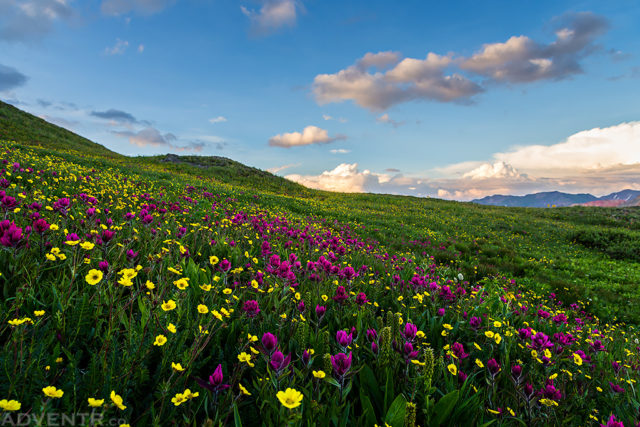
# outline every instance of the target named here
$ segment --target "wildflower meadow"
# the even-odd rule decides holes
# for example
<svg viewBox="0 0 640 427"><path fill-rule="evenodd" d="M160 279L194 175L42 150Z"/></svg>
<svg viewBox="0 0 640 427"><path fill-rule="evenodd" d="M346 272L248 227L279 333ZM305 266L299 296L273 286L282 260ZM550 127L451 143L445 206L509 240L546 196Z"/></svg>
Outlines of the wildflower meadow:
<svg viewBox="0 0 640 427"><path fill-rule="evenodd" d="M640 420L637 384L640 368L640 343L635 324L601 318L581 299L566 301L557 293L523 285L518 277L502 274L468 274L437 258L434 248L413 244L398 248L360 233L359 224L263 202L263 193L181 174L170 175L143 165L135 169L111 160L70 153L47 153L4 141L0 145L0 410L0 423L16 422L19 413L35 423L50 414L95 414L100 420L119 419L122 425L290 425L294 426L563 425L636 425Z"/></svg>

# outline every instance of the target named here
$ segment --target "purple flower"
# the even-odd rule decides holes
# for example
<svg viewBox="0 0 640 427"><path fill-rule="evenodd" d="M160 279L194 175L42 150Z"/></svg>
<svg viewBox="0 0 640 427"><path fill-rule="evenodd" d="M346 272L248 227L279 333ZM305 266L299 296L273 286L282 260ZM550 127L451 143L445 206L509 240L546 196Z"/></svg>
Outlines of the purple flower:
<svg viewBox="0 0 640 427"><path fill-rule="evenodd" d="M481 326L482 321L479 317L473 316L472 316L469 321L469 324L472 329L476 330L480 328Z"/></svg>
<svg viewBox="0 0 640 427"><path fill-rule="evenodd" d="M362 306L368 302L368 300L365 293L361 292L356 296L356 300L355 301L358 306Z"/></svg>
<svg viewBox="0 0 640 427"><path fill-rule="evenodd" d="M277 337L269 332L266 332L263 336L261 340L263 346L269 355L271 355L276 348L277 346L277 341L278 343Z"/></svg>
<svg viewBox="0 0 640 427"><path fill-rule="evenodd" d="M550 341L549 337L542 332L537 332L532 338L532 343L528 347L539 351L543 351L547 348L552 348L554 344Z"/></svg>
<svg viewBox="0 0 640 427"><path fill-rule="evenodd" d="M561 399L562 395L560 391L554 385L554 380L548 379L543 389L539 390L538 394L543 396L544 398L551 399L557 401Z"/></svg>
<svg viewBox="0 0 640 427"><path fill-rule="evenodd" d="M377 331L374 329L368 329L366 333L367 339L368 341L373 342L377 342L378 336Z"/></svg>
<svg viewBox="0 0 640 427"><path fill-rule="evenodd" d="M33 227L36 232L40 234L43 234L50 229L50 225L45 219L41 218L39 219L38 219L34 222Z"/></svg>
<svg viewBox="0 0 640 427"><path fill-rule="evenodd" d="M128 260L131 261L135 260L138 257L139 253L140 252L135 252L131 249L129 249L126 254Z"/></svg>
<svg viewBox="0 0 640 427"><path fill-rule="evenodd" d="M533 387L530 383L526 383L523 389L523 392L528 401L529 400L533 397L534 391Z"/></svg>
<svg viewBox="0 0 640 427"><path fill-rule="evenodd" d="M516 382L519 382L522 374L522 366L520 365L513 365L511 369L511 373L513 378Z"/></svg>
<svg viewBox="0 0 640 427"><path fill-rule="evenodd" d="M224 259L220 262L219 267L219 269L224 272L226 272L230 270L231 268L231 264L228 260Z"/></svg>
<svg viewBox="0 0 640 427"><path fill-rule="evenodd" d="M353 340L353 336L351 333L347 334L347 332L343 330L339 330L336 335L336 339L339 345L344 349L345 349L349 346L350 346Z"/></svg>
<svg viewBox="0 0 640 427"><path fill-rule="evenodd" d="M612 414L611 414L609 420L608 418L607 424L600 424L601 427L624 427L624 426L623 422L619 421L616 420L616 416Z"/></svg>
<svg viewBox="0 0 640 427"><path fill-rule="evenodd" d="M377 355L379 350L379 348L376 342L375 341L371 343L371 349L373 353Z"/></svg>
<svg viewBox="0 0 640 427"><path fill-rule="evenodd" d="M304 350L302 356L302 360L305 365L306 365L309 363L311 354L307 351L309 350Z"/></svg>
<svg viewBox="0 0 640 427"><path fill-rule="evenodd" d="M326 312L326 307L324 306L317 305L315 310L316 314L319 319L322 319Z"/></svg>
<svg viewBox="0 0 640 427"><path fill-rule="evenodd" d="M469 354L465 353L463 344L456 342L451 346L451 349L453 353L457 358L461 360L469 356Z"/></svg>
<svg viewBox="0 0 640 427"><path fill-rule="evenodd" d="M99 268L103 273L107 273L109 268L109 264L108 261L104 260L106 261L101 261L99 264Z"/></svg>
<svg viewBox="0 0 640 427"><path fill-rule="evenodd" d="M417 326L411 323L405 323L405 328L402 334L407 340L411 341L416 338L417 329L418 331Z"/></svg>
<svg viewBox="0 0 640 427"><path fill-rule="evenodd" d="M9 223L9 220L4 220L0 226L0 245L7 247L17 247L20 243L23 237L22 228L16 226L13 222Z"/></svg>
<svg viewBox="0 0 640 427"><path fill-rule="evenodd" d="M419 354L418 351L415 351L412 344L409 342L405 342L404 347L403 345L404 356L407 362L407 363L412 359L416 358Z"/></svg>
<svg viewBox="0 0 640 427"><path fill-rule="evenodd" d="M443 317L445 314L445 308L439 308L437 311L437 316Z"/></svg>
<svg viewBox="0 0 640 427"><path fill-rule="evenodd" d="M343 303L347 300L348 300L349 296L344 287L345 286L338 286L338 287L334 296L332 299L337 302L342 304Z"/></svg>
<svg viewBox="0 0 640 427"><path fill-rule="evenodd" d="M495 359L494 357L487 362L487 368L493 379L499 373L501 369L500 365Z"/></svg>
<svg viewBox="0 0 640 427"><path fill-rule="evenodd" d="M203 380L199 378L195 378L196 382L202 387L216 393L220 391L225 390L231 386L227 384L223 384L223 376L221 364L219 364L215 370L213 374L210 375L208 381Z"/></svg>
<svg viewBox="0 0 640 427"><path fill-rule="evenodd" d="M107 243L111 241L115 234L113 231L109 230L103 230L103 231L101 234L101 238L103 242Z"/></svg>
<svg viewBox="0 0 640 427"><path fill-rule="evenodd" d="M255 300L248 300L244 302L242 309L248 317L252 318L256 316L262 310L260 310L258 302Z"/></svg>
<svg viewBox="0 0 640 427"><path fill-rule="evenodd" d="M284 369L288 366L291 360L291 353L285 357L281 351L277 350L271 355L271 359L269 363L272 368L278 373Z"/></svg>
<svg viewBox="0 0 640 427"><path fill-rule="evenodd" d="M609 385L611 389L614 393L624 393L625 391L625 389L618 385L611 382L609 382Z"/></svg>
<svg viewBox="0 0 640 427"><path fill-rule="evenodd" d="M336 377L342 379L346 373L350 370L352 361L352 353L350 352L348 356L343 353L339 353L334 356L331 356L331 362L333 367L333 371Z"/></svg>

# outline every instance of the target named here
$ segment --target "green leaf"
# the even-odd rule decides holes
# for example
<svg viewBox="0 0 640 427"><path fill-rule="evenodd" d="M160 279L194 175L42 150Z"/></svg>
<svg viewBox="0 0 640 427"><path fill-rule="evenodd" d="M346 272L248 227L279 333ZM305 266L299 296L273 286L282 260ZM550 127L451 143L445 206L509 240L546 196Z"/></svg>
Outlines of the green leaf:
<svg viewBox="0 0 640 427"><path fill-rule="evenodd" d="M404 423L405 416L406 406L407 401L403 394L399 394L395 399L391 405L387 413L385 418L385 422L393 427L403 427Z"/></svg>
<svg viewBox="0 0 640 427"><path fill-rule="evenodd" d="M233 408L234 414L234 419L235 427L242 427L242 423L240 415L238 409L237 405L234 404Z"/></svg>
<svg viewBox="0 0 640 427"><path fill-rule="evenodd" d="M325 381L339 388L340 386L340 385L334 378L330 377L325 377Z"/></svg>
<svg viewBox="0 0 640 427"><path fill-rule="evenodd" d="M441 398L436 404L434 408L434 417L432 420L432 424L437 426L442 424L447 418L454 408L458 400L459 396L459 390L454 390Z"/></svg>
<svg viewBox="0 0 640 427"><path fill-rule="evenodd" d="M361 422L361 425L366 425L370 426L376 424L377 418L376 420L375 411L368 396L365 394L364 389L360 388L360 399L363 411L361 419L364 423Z"/></svg>
<svg viewBox="0 0 640 427"><path fill-rule="evenodd" d="M384 403L382 394L374 373L368 365L364 365L359 375L360 382L362 387L367 390L369 398L372 399L372 402L378 410L380 412L382 412L382 407Z"/></svg>
<svg viewBox="0 0 640 427"><path fill-rule="evenodd" d="M384 403L384 411L388 411L391 405L391 399L392 399L394 395L393 382L394 379L391 370L387 370L387 374L385 390Z"/></svg>

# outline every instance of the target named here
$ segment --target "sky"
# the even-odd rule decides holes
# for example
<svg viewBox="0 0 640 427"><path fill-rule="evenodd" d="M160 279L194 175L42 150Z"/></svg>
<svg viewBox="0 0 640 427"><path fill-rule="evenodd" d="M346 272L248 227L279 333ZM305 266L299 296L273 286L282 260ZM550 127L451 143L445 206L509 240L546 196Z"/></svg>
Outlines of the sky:
<svg viewBox="0 0 640 427"><path fill-rule="evenodd" d="M170 153L223 156L281 175L310 187L337 191L386 193L468 200L495 194L521 195L540 191L589 192L598 196L628 188L640 190L640 23L640 3L636 0L586 1L461 1L443 2L407 1L259 0L0 0L0 99L128 156Z"/></svg>

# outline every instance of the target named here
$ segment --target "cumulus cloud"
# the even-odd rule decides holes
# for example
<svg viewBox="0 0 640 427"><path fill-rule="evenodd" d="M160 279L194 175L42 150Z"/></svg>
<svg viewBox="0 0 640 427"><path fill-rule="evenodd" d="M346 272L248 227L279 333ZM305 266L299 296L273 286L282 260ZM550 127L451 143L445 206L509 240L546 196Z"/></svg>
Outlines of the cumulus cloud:
<svg viewBox="0 0 640 427"><path fill-rule="evenodd" d="M33 41L41 38L52 30L56 21L63 20L69 20L74 16L74 12L68 0L0 0L0 40L11 41Z"/></svg>
<svg viewBox="0 0 640 427"><path fill-rule="evenodd" d="M342 135L336 135L334 138L329 136L328 131L315 126L306 126L302 132L295 132L279 134L269 139L269 145L287 148L298 146L302 146L316 144L326 144L337 140L346 139L346 136Z"/></svg>
<svg viewBox="0 0 640 427"><path fill-rule="evenodd" d="M121 55L125 52L129 45L129 41L123 40L117 39L117 40L114 46L105 48L105 54L110 55Z"/></svg>
<svg viewBox="0 0 640 427"><path fill-rule="evenodd" d="M362 192L369 191L382 181L385 182L389 179L386 175L373 173L368 170L360 171L357 163L350 164L346 163L342 163L332 170L324 172L318 176L291 174L286 176L286 178L311 188L330 191L345 192Z"/></svg>
<svg viewBox="0 0 640 427"><path fill-rule="evenodd" d="M362 107L374 111L383 111L397 104L418 100L469 103L474 96L485 90L480 81L484 80L496 83L524 83L542 80L560 80L583 72L581 62L585 57L600 49L595 40L608 29L607 19L589 12L565 14L553 22L555 39L548 43L537 42L524 35L512 36L504 42L484 44L482 48L470 57L458 56L452 53L445 55L429 52L425 58L402 58L400 53L391 51L367 53L352 65L332 74L320 74L315 77L311 87L316 100L320 105L350 100Z"/></svg>
<svg viewBox="0 0 640 427"><path fill-rule="evenodd" d="M507 152L494 154L495 161L502 162L524 172L531 174L557 177L565 175L572 171L582 171L587 172L619 165L628 165L640 163L640 121L623 123L605 128L595 128L575 133L562 142L550 145L533 145L517 147Z"/></svg>
<svg viewBox="0 0 640 427"><path fill-rule="evenodd" d="M142 15L151 15L161 11L175 2L175 0L103 0L101 4L101 10L104 15L115 16L123 15L131 12Z"/></svg>
<svg viewBox="0 0 640 427"><path fill-rule="evenodd" d="M450 165L430 172L438 173L439 177L403 176L399 170L390 168L381 173L360 170L357 163L342 163L335 168L317 175L303 175L293 174L286 177L309 187L332 191L353 192L370 192L446 198L460 200L469 200L495 194L508 194L519 195L543 191L562 191L572 193L588 192L598 196L628 188L640 190L640 121L624 123L604 128L596 128L575 133L562 142L546 146L536 145L517 147L508 152L495 154L490 162L467 162Z"/></svg>
<svg viewBox="0 0 640 427"><path fill-rule="evenodd" d="M11 67L0 64L0 92L8 91L16 88L25 84L28 79L26 76L15 69Z"/></svg>
<svg viewBox="0 0 640 427"><path fill-rule="evenodd" d="M207 144L203 141L189 141L185 144L177 145L178 137L172 133L165 133L163 134L158 130L152 127L147 127L137 132L131 131L114 131L113 133L118 136L128 139L131 144L140 147L146 147L165 148L177 151L193 151L200 152Z"/></svg>
<svg viewBox="0 0 640 427"><path fill-rule="evenodd" d="M468 172L463 175L464 178L478 179L495 178L519 178L523 176L512 166L502 161L491 164L486 163L479 166Z"/></svg>
<svg viewBox="0 0 640 427"><path fill-rule="evenodd" d="M406 58L400 61L399 53L391 52L380 52L373 54L369 52L354 64L334 74L320 74L315 77L312 86L312 91L318 104L352 100L358 105L373 111L382 111L396 104L414 100L427 100L443 102L463 101L482 91L479 85L457 73L445 74L445 69L451 65L453 60L450 56L441 56L430 52L425 59Z"/></svg>
<svg viewBox="0 0 640 427"><path fill-rule="evenodd" d="M293 27L296 23L298 10L301 6L299 2L295 0L262 0L262 5L259 11L251 10L244 6L241 6L241 10L244 15L248 17L251 22L252 30L253 34L262 35L271 33L285 26Z"/></svg>
<svg viewBox="0 0 640 427"><path fill-rule="evenodd" d="M556 40L548 44L539 43L523 35L510 37L506 42L485 44L479 52L461 62L461 68L487 77L497 82L521 83L547 79L562 79L582 72L580 61L583 57L593 52L596 48L594 40L608 29L608 23L604 18L589 12L584 12L566 15L557 21L555 31Z"/></svg>
<svg viewBox="0 0 640 427"><path fill-rule="evenodd" d="M391 124L394 128L401 126L406 123L403 121L399 122L391 118L390 117L388 113L385 113L375 119L379 123Z"/></svg>
<svg viewBox="0 0 640 427"><path fill-rule="evenodd" d="M212 118L208 120L209 122L213 124L217 123L226 122L227 120L227 118L223 116L219 116Z"/></svg>

